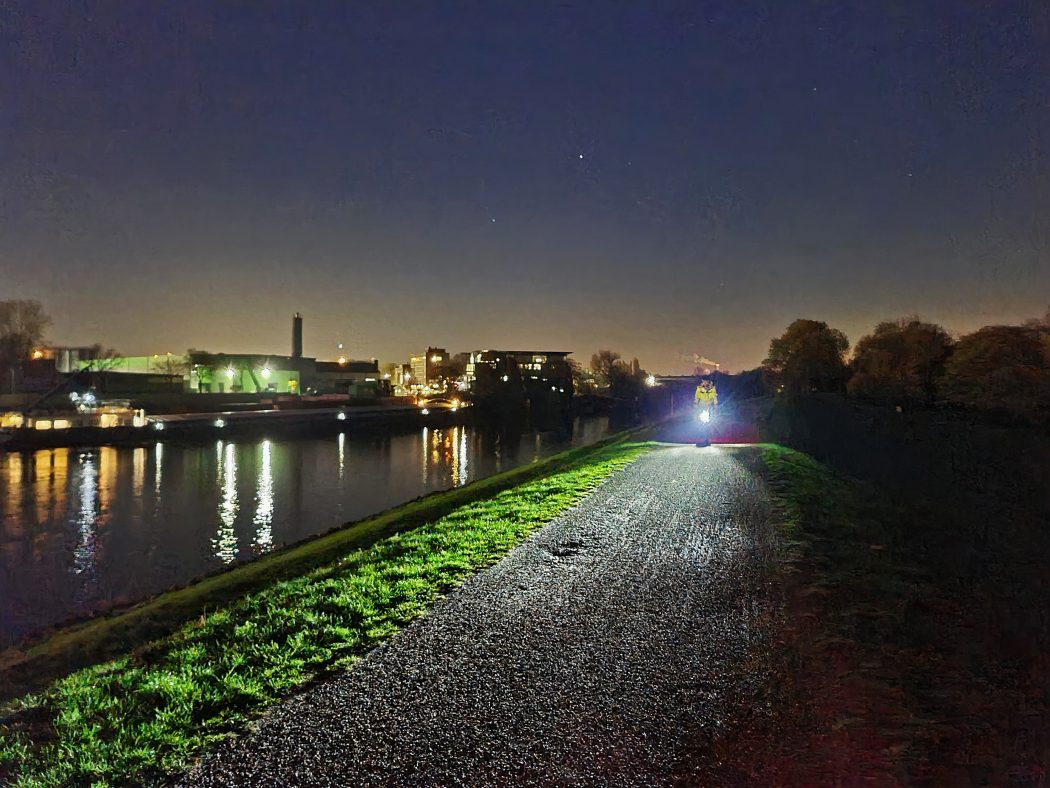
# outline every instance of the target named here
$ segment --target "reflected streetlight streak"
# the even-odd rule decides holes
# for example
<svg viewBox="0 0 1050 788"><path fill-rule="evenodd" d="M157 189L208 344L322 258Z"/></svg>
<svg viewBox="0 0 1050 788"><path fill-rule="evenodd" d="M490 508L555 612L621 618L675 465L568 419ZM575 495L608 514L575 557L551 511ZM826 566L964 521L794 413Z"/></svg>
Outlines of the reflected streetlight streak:
<svg viewBox="0 0 1050 788"><path fill-rule="evenodd" d="M23 463L21 454L15 452L3 455L7 470L8 483L6 486L5 509L12 511L17 511L22 492Z"/></svg>
<svg viewBox="0 0 1050 788"><path fill-rule="evenodd" d="M24 472L22 456L17 452L5 454L0 452L0 462L6 466L7 484L0 485L0 489L3 493L2 511L15 513L14 517L9 517L5 514L3 520L6 530L9 534L15 532L21 533L24 526L29 524L21 521L26 518L19 518L18 514L24 490L22 476Z"/></svg>
<svg viewBox="0 0 1050 788"><path fill-rule="evenodd" d="M453 486L464 486L469 482L466 434L466 430L461 426L456 426L451 429L449 439L451 450L451 458L452 480Z"/></svg>
<svg viewBox="0 0 1050 788"><path fill-rule="evenodd" d="M429 428L424 425L422 433L422 481L424 486L427 484L429 476Z"/></svg>
<svg viewBox="0 0 1050 788"><path fill-rule="evenodd" d="M95 559L95 543L94 534L98 513L98 466L93 454L86 452L79 455L80 466L79 505L76 520L79 541L74 549L74 572L79 575L94 568Z"/></svg>
<svg viewBox="0 0 1050 788"><path fill-rule="evenodd" d="M459 427L453 427L446 438L446 444L450 444L451 452L446 455L451 468L451 473L452 487L461 486L457 433Z"/></svg>
<svg viewBox="0 0 1050 788"><path fill-rule="evenodd" d="M220 523L213 545L216 557L224 563L230 563L236 558L237 542L234 527L239 506L238 501L236 481L236 467L235 446L231 443L224 446L222 441L218 441L217 449L220 462L218 468L218 484L223 492L218 511Z"/></svg>
<svg viewBox="0 0 1050 788"><path fill-rule="evenodd" d="M345 472L345 447L346 437L345 433L339 432L337 439L338 461L338 475L340 480L343 480Z"/></svg>
<svg viewBox="0 0 1050 788"><path fill-rule="evenodd" d="M55 514L56 510L53 492L55 488L55 469L56 449L47 450L37 450L33 456L32 476L33 480L33 494L35 505L37 522L44 522Z"/></svg>
<svg viewBox="0 0 1050 788"><path fill-rule="evenodd" d="M112 507L116 491L118 472L118 462L119 452L114 446L102 446L99 450L99 481L98 490L100 515L108 513Z"/></svg>
<svg viewBox="0 0 1050 788"><path fill-rule="evenodd" d="M256 528L256 546L267 550L272 544L272 524L274 509L274 500L272 466L272 445L270 440L264 440L261 446L262 458L257 490L257 503L255 515L253 521Z"/></svg>
<svg viewBox="0 0 1050 788"><path fill-rule="evenodd" d="M466 485L469 481L469 464L467 442L467 430L463 427L459 427L460 435L459 443L460 447L460 475L462 485Z"/></svg>
<svg viewBox="0 0 1050 788"><path fill-rule="evenodd" d="M155 495L158 500L160 495L162 482L163 448L163 444L159 442L155 444L154 455L154 489Z"/></svg>
<svg viewBox="0 0 1050 788"><path fill-rule="evenodd" d="M142 447L133 448L132 455L132 486L134 495L138 500L143 493L146 461L146 449Z"/></svg>

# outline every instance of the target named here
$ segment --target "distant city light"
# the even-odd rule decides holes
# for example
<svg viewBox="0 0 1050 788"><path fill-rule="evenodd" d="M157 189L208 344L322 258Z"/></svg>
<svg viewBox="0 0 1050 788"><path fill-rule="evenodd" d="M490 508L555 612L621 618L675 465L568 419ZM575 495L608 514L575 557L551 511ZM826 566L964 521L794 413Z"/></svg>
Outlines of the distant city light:
<svg viewBox="0 0 1050 788"><path fill-rule="evenodd" d="M345 412L339 412L336 416L337 420L344 421L347 417Z"/></svg>
<svg viewBox="0 0 1050 788"><path fill-rule="evenodd" d="M232 367L228 367L225 372L225 373L227 377L232 379L234 376L235 372L233 368Z"/></svg>
<svg viewBox="0 0 1050 788"><path fill-rule="evenodd" d="M154 422L152 426L154 430L160 431L164 430L165 426L163 422Z"/></svg>
<svg viewBox="0 0 1050 788"><path fill-rule="evenodd" d="M422 415L427 415L429 414L429 410L427 408L423 408L421 411Z"/></svg>
<svg viewBox="0 0 1050 788"><path fill-rule="evenodd" d="M646 379L646 384L651 387L656 385L657 381L655 375L649 374Z"/></svg>
<svg viewBox="0 0 1050 788"><path fill-rule="evenodd" d="M45 353L41 350L38 349L33 351L32 356L33 359L39 359L43 358L44 354Z"/></svg>
<svg viewBox="0 0 1050 788"><path fill-rule="evenodd" d="M432 363L437 363L441 361L441 357L438 355L432 355L430 359Z"/></svg>
<svg viewBox="0 0 1050 788"><path fill-rule="evenodd" d="M220 428L225 427L226 423L224 419L218 417L213 423L215 427Z"/></svg>
<svg viewBox="0 0 1050 788"><path fill-rule="evenodd" d="M341 355L338 359L338 363L341 365L345 365L347 362L347 357Z"/></svg>
<svg viewBox="0 0 1050 788"><path fill-rule="evenodd" d="M502 381L504 382L508 382L509 380L509 376L507 375L503 375L502 377Z"/></svg>
<svg viewBox="0 0 1050 788"><path fill-rule="evenodd" d="M265 378L269 378L272 374L270 368L266 365L261 371L262 376Z"/></svg>

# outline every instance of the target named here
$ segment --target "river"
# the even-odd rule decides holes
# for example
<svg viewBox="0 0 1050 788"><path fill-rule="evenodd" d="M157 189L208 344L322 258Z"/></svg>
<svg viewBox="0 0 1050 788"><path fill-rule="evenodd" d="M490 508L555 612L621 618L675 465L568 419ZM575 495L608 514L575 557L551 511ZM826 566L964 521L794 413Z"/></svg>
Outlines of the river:
<svg viewBox="0 0 1050 788"><path fill-rule="evenodd" d="M593 443L609 433L607 418L577 419L571 439L533 432L509 438L474 427L425 428L409 433L368 436L341 434L325 439L224 441L200 445L165 443L136 448L62 448L0 455L0 649L44 628L115 605L130 603L230 565L378 512L433 491L447 489L533 461L573 446Z"/></svg>

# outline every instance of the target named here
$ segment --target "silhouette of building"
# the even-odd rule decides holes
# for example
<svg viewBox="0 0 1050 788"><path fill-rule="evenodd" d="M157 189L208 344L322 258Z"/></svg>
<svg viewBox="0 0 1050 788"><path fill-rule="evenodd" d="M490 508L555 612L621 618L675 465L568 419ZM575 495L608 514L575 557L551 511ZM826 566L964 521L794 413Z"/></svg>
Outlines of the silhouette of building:
<svg viewBox="0 0 1050 788"><path fill-rule="evenodd" d="M428 347L424 354L409 357L412 377L410 383L417 385L427 385L437 382L437 369L443 365L447 364L450 358L449 354L444 348Z"/></svg>

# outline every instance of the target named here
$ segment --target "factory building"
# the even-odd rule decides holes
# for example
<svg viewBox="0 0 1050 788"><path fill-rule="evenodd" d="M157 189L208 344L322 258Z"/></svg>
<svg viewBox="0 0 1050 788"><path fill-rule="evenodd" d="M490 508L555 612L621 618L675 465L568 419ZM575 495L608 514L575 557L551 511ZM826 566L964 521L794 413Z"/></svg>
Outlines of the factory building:
<svg viewBox="0 0 1050 788"><path fill-rule="evenodd" d="M121 379L121 392L134 392L136 379L141 381L145 392L147 381L163 382L166 390L177 389L188 392L206 394L345 394L357 397L375 397L385 390L377 359L355 360L342 357L335 361L319 361L315 358L303 356L303 317L298 311L292 318L291 355L258 354L191 351L185 355L168 353L98 360L83 352L62 352L88 349L60 349L56 356L74 365L72 369L115 380Z"/></svg>

